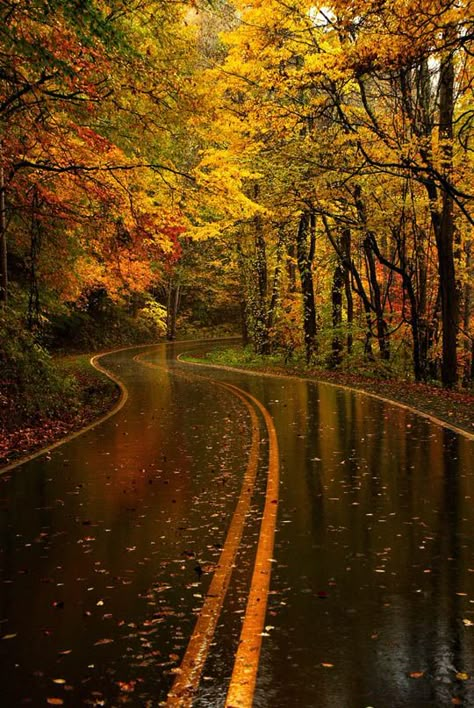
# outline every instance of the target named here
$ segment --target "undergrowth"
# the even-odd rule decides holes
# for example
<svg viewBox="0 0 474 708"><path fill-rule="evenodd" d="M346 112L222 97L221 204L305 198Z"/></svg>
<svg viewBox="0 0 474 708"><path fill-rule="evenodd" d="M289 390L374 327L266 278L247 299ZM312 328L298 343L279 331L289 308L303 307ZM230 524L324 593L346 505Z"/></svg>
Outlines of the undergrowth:
<svg viewBox="0 0 474 708"><path fill-rule="evenodd" d="M5 311L0 326L0 430L4 433L22 426L39 424L42 420L69 419L82 415L84 407L104 409L104 398L108 403L115 395L115 385L91 367L87 356L83 356L61 360L54 360L49 354L22 325L16 313Z"/></svg>

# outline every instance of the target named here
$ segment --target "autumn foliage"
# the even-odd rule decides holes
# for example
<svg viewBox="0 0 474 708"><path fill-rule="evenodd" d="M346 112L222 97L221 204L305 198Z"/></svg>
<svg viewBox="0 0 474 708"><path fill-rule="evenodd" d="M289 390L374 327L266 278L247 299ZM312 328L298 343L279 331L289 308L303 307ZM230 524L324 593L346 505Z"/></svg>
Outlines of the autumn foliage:
<svg viewBox="0 0 474 708"><path fill-rule="evenodd" d="M226 53L207 70L208 109L213 115L211 127L203 128L208 142L197 176L214 201L219 193L226 196L211 227L227 229L236 247L243 287L247 330L256 350L263 354L286 339L289 353L295 349L294 332L299 329L308 361L315 360L330 366L353 365L355 356L413 373L417 380L440 377L446 386L454 385L460 375L466 382L472 379L472 106L469 101L472 87L472 2L386 0L382 2L287 3L258 1L234 4L235 14L222 38Z"/></svg>
<svg viewBox="0 0 474 708"><path fill-rule="evenodd" d="M189 41L182 21L184 8L158 3L86 2L14 2L1 4L2 50L0 57L1 182L2 200L2 299L15 306L15 288L8 281L8 276L28 291L30 321L50 314L46 302L82 303L94 292L102 289L113 299L122 300L134 292L143 293L159 281L161 264L177 247L176 235L184 230L186 220L174 198L182 165L173 139L180 131L179 122L188 109L185 98L181 100L179 121L171 108L186 81Z"/></svg>
<svg viewBox="0 0 474 708"><path fill-rule="evenodd" d="M39 331L59 308L84 308L99 292L138 311L150 299L167 309L168 336L174 337L182 303L192 312L191 300L214 302L230 314L240 309L244 338L262 355L276 350L333 368L372 365L378 372L394 371L417 380L438 379L448 387L473 380L472 290L472 51L472 1L430 0L340 0L320 5L300 0L288 4L272 0L209 4L156 1L126 3L119 0L79 2L6 0L1 9L0 98L1 141L0 182L1 300L24 313L30 329Z"/></svg>

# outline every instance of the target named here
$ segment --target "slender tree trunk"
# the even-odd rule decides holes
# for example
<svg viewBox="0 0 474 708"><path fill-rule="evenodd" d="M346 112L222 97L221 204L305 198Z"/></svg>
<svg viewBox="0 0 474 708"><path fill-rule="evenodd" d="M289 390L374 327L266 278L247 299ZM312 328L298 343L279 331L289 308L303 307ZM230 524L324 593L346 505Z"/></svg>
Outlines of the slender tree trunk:
<svg viewBox="0 0 474 708"><path fill-rule="evenodd" d="M390 345L387 324L385 320L380 286L378 281L372 245L372 235L364 240L364 249L368 263L369 279L372 296L372 302L375 314L377 334L377 338L381 358L388 361L390 358Z"/></svg>
<svg viewBox="0 0 474 708"><path fill-rule="evenodd" d="M7 236L6 213L5 178L4 178L3 155L1 149L0 151L0 305L6 305L8 300L8 274L7 251Z"/></svg>
<svg viewBox="0 0 474 708"><path fill-rule="evenodd" d="M266 326L268 334L268 352L269 354L271 349L270 342L270 336L275 320L275 316L280 296L280 285L283 251L284 238L282 232L280 232L277 245L276 259L276 263L273 275L271 296L267 316L267 321Z"/></svg>
<svg viewBox="0 0 474 708"><path fill-rule="evenodd" d="M464 384L466 387L472 384L474 371L474 337L470 330L472 286L471 287L472 277L471 250L471 244L469 243L465 247L466 259L466 264L467 280L464 289L464 306L463 317L464 341L465 360L464 377Z"/></svg>
<svg viewBox="0 0 474 708"><path fill-rule="evenodd" d="M455 275L453 198L447 189L443 189L441 197L442 201L441 213L435 215L434 226L438 255L438 264L440 284L443 341L442 376L442 383L447 387L453 387L457 380L457 340L459 296ZM439 100L439 137L442 155L442 166L445 178L450 182L452 175L452 150L454 99L454 67L452 54L448 53L442 61L440 69ZM447 39L455 32L455 28L450 28L446 31Z"/></svg>
<svg viewBox="0 0 474 708"><path fill-rule="evenodd" d="M239 270L240 290L240 301L241 323L241 327L243 346L247 346L250 342L249 327L249 320L250 316L248 298L248 271L246 263L246 259L240 241L237 241L237 261Z"/></svg>
<svg viewBox="0 0 474 708"><path fill-rule="evenodd" d="M351 355L353 343L353 337L352 330L354 310L353 297L350 279L350 270L346 267L344 267L343 275L346 300L347 317L348 331L346 343L347 349L347 353ZM344 229L341 238L341 251L343 255L343 261L350 264L351 258L351 233L349 229Z"/></svg>
<svg viewBox="0 0 474 708"><path fill-rule="evenodd" d="M348 302L349 306L348 315L352 324L353 312L352 290L358 295L362 303L367 329L364 351L369 360L374 360L372 348L373 329L372 316L375 311L372 300L366 293L362 279L358 269L352 258L350 243L350 230L347 231L341 242L336 239L329 225L327 218L324 214L322 217L328 237L334 249L338 255L344 268L347 272L347 277L349 281L346 288L346 295L348 295ZM352 336L349 343L352 347Z"/></svg>
<svg viewBox="0 0 474 708"><path fill-rule="evenodd" d="M261 354L267 353L268 343L267 320L267 284L268 280L266 256L266 248L261 217L257 216L255 219L255 232L254 236L255 252L254 270L256 282L256 293L253 316L254 322L254 345L256 353Z"/></svg>
<svg viewBox="0 0 474 708"><path fill-rule="evenodd" d="M256 354L268 354L269 350L269 342L267 324L267 294L268 280L266 247L262 219L258 213L254 219L254 246L255 250L254 269L257 287L255 300L253 306L253 341ZM257 184L255 187L255 198L257 201L259 194L259 190Z"/></svg>
<svg viewBox="0 0 474 708"><path fill-rule="evenodd" d="M297 235L296 245L297 255L297 260L301 283L303 299L303 321L306 356L307 363L310 362L316 350L316 336L317 332L316 317L316 313L312 272L312 265L314 257L315 247L315 218L313 212L310 216L306 211L301 215ZM309 233L309 245L308 242L308 231Z"/></svg>
<svg viewBox="0 0 474 708"><path fill-rule="evenodd" d="M167 327L166 336L167 340L172 341L176 338L176 325L180 296L180 284L174 285L172 279L170 279L168 288L167 309Z"/></svg>
<svg viewBox="0 0 474 708"><path fill-rule="evenodd" d="M40 320L40 299L37 270L38 264L38 260L41 247L41 228L38 216L40 205L37 189L33 191L32 204L32 212L30 234L30 281L28 305L28 329L31 331L38 329Z"/></svg>
<svg viewBox="0 0 474 708"><path fill-rule="evenodd" d="M344 284L344 269L339 263L335 269L333 279L331 298L332 300L332 323L335 331L332 340L332 354L330 360L331 369L339 366L341 362L342 344L340 333L340 326L342 322L342 291Z"/></svg>
<svg viewBox="0 0 474 708"><path fill-rule="evenodd" d="M402 274L403 284L408 296L410 303L410 324L412 332L413 362L413 368L416 381L421 381L426 379L426 360L423 356L422 340L424 336L418 311L418 305L416 295L410 278L406 274Z"/></svg>
<svg viewBox="0 0 474 708"><path fill-rule="evenodd" d="M240 302L241 324L242 343L245 348L249 343L249 334L247 320L248 316L247 311L247 304L245 298L241 298Z"/></svg>
<svg viewBox="0 0 474 708"><path fill-rule="evenodd" d="M293 241L287 246L288 259L287 263L288 281L288 289L290 293L295 293L297 285L296 284L296 254L295 245Z"/></svg>
<svg viewBox="0 0 474 708"><path fill-rule="evenodd" d="M374 251L377 247L376 237L374 233L368 229L366 209L362 196L361 188L357 185L354 190L354 198L360 222L365 232L365 236L363 246L366 259L370 289L371 303L372 309L375 315L377 336L379 347L380 355L383 360L390 360L390 344L388 334L388 329L384 314L384 309L381 290L378 280L374 257Z"/></svg>

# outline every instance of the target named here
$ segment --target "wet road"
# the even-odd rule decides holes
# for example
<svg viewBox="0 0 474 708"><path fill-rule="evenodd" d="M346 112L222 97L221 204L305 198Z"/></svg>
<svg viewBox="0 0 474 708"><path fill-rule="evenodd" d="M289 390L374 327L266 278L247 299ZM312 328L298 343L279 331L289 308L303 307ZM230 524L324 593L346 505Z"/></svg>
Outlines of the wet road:
<svg viewBox="0 0 474 708"><path fill-rule="evenodd" d="M129 388L129 400L117 415L71 442L0 477L0 662L2 707L54 705L159 706L172 687L218 560L247 466L252 436L250 414L239 398L195 374L235 384L259 399L274 419L280 452L280 498L271 583L254 703L263 707L367 708L474 706L474 518L473 443L407 411L366 396L322 384L193 368L168 361L190 344L111 354L101 360ZM224 705L243 618L259 534L267 480L267 446L264 423L255 491L234 570L194 704L199 707Z"/></svg>

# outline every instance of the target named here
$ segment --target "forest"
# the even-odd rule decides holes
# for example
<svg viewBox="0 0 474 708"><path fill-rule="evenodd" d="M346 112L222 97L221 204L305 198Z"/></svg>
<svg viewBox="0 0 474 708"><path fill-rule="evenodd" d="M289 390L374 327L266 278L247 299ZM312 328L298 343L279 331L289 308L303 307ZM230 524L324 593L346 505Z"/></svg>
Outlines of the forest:
<svg viewBox="0 0 474 708"><path fill-rule="evenodd" d="M369 369L376 375L470 389L474 375L473 286L473 4L471 0L337 0L319 5L303 0L182 0L3 0L0 9L0 381L0 401L4 419L12 396L28 400L41 372L51 407L71 384L57 373L52 354L195 335L205 331L238 333L257 355L281 354L282 359L337 370Z"/></svg>

